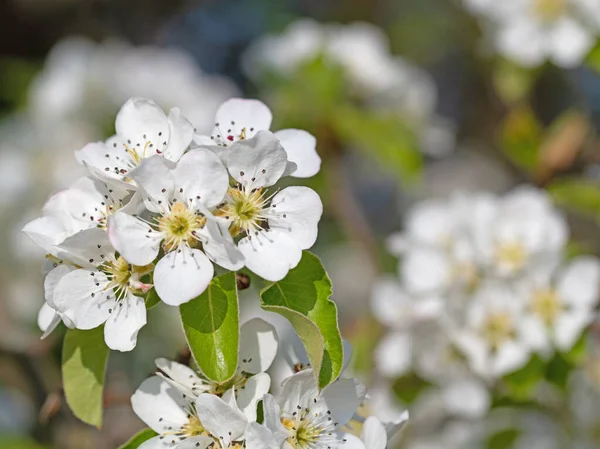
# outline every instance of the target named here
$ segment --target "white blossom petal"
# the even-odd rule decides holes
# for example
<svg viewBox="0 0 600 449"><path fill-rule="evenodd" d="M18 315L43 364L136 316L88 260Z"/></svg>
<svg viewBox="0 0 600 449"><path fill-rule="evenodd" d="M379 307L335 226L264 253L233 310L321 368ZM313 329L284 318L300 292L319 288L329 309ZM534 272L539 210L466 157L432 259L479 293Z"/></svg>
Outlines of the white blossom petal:
<svg viewBox="0 0 600 449"><path fill-rule="evenodd" d="M137 340L137 335L139 331L146 323L146 308L144 299L133 295L129 295L116 304L110 316L106 322L104 330L105 342L110 349L120 351L129 351L135 348Z"/></svg>
<svg viewBox="0 0 600 449"><path fill-rule="evenodd" d="M208 219L205 226L200 230L196 232L203 237L203 250L210 260L226 269L233 271L237 271L243 267L245 262L242 254L234 242L226 226L221 224L215 220Z"/></svg>
<svg viewBox="0 0 600 449"><path fill-rule="evenodd" d="M240 329L239 368L240 370L251 374L262 373L267 371L273 362L277 353L278 345L278 337L275 328L269 323L259 318L254 318L243 324Z"/></svg>
<svg viewBox="0 0 600 449"><path fill-rule="evenodd" d="M137 184L144 194L143 197L146 208L152 212L160 213L166 211L168 206L169 200L173 195L175 188L174 176L172 172L174 165L161 156L152 156L141 161L138 167L133 170L129 175Z"/></svg>
<svg viewBox="0 0 600 449"><path fill-rule="evenodd" d="M290 269L294 268L300 262L302 255L302 251L296 242L291 239L287 234L275 230L273 231L262 231L257 234L244 238L238 243L238 247L245 259L246 267L264 279L273 282L279 281L285 277Z"/></svg>
<svg viewBox="0 0 600 449"><path fill-rule="evenodd" d="M139 418L157 433L163 433L166 429L165 421L169 423L168 425L175 427L179 427L188 422L188 415L187 408L189 404L182 394L161 377L153 376L144 381L132 396L131 401L133 410Z"/></svg>
<svg viewBox="0 0 600 449"><path fill-rule="evenodd" d="M386 429L378 418L374 416L370 416L365 421L361 433L361 439L365 444L366 449L386 449L387 441L387 436Z"/></svg>
<svg viewBox="0 0 600 449"><path fill-rule="evenodd" d="M45 338L56 328L61 321L60 314L46 303L44 303L40 309L38 314L37 321L38 326L43 333L41 339Z"/></svg>
<svg viewBox="0 0 600 449"><path fill-rule="evenodd" d="M257 407L258 401L262 400L263 396L269 392L271 381L270 377L267 373L259 373L249 378L243 388L238 390L237 395L237 404L240 410L242 411L249 421L256 421L257 417Z"/></svg>
<svg viewBox="0 0 600 449"><path fill-rule="evenodd" d="M223 103L217 111L215 120L218 125L215 131L219 133L223 139L228 139L229 135L235 138L241 133L242 128L246 128L246 138L252 138L258 132L264 130L269 130L272 119L272 115L270 110L265 104L258 100L248 99L232 98ZM227 133L228 128L232 131Z"/></svg>
<svg viewBox="0 0 600 449"><path fill-rule="evenodd" d="M148 150L154 152L163 148L162 141L164 141L169 134L169 125L168 120L162 109L153 101L137 97L129 99L122 107L118 113L115 122L116 135L123 140L130 148L144 148L148 142L153 144L152 148L148 148Z"/></svg>
<svg viewBox="0 0 600 449"><path fill-rule="evenodd" d="M229 176L225 168L218 157L212 152L206 149L194 149L184 154L174 171L174 175L178 187L183 190L182 194L183 200L193 205L198 202L208 207L213 207L219 204L224 198L227 192L229 185Z"/></svg>
<svg viewBox="0 0 600 449"><path fill-rule="evenodd" d="M159 252L162 239L162 234L153 230L150 226L139 219L125 213L119 211L108 217L107 230L107 234L113 246L119 253L124 258L130 263L135 265L142 266L149 264L155 259Z"/></svg>
<svg viewBox="0 0 600 449"><path fill-rule="evenodd" d="M581 64L586 55L592 48L596 41L595 37L583 26L575 20L567 16L563 16L557 20L552 29L551 33L548 37L550 49L550 56L553 62L560 67L571 68Z"/></svg>
<svg viewBox="0 0 600 449"><path fill-rule="evenodd" d="M215 395L209 394L201 394L196 401L196 408L199 418L206 430L223 442L225 447L228 447L229 443L241 438L248 423L247 419L241 411L233 407Z"/></svg>
<svg viewBox="0 0 600 449"><path fill-rule="evenodd" d="M316 148L316 138L312 135L304 130L292 129L285 129L274 133L279 140L287 155L287 160L296 164L296 169L290 175L299 178L306 178L314 176L319 172L321 164L321 159L317 153Z"/></svg>
<svg viewBox="0 0 600 449"><path fill-rule="evenodd" d="M164 152L164 157L176 163L181 157L192 141L194 133L194 126L184 117L183 117L179 108L172 108L169 112L168 118L169 134L167 146ZM162 143L166 142L166 138Z"/></svg>
<svg viewBox="0 0 600 449"><path fill-rule="evenodd" d="M325 388L321 394L321 398L324 402L331 413L331 416L337 427L342 426L349 422L359 406L363 401L366 395L366 387L356 379L352 378L344 378L336 381Z"/></svg>
<svg viewBox="0 0 600 449"><path fill-rule="evenodd" d="M197 249L192 249L182 244L181 247L166 254L157 262L154 272L154 287L159 297L167 304L177 306L189 301L204 292L213 277L214 271L213 265L203 252Z"/></svg>
<svg viewBox="0 0 600 449"><path fill-rule="evenodd" d="M255 422L250 422L246 428L245 435L246 449L279 449L280 446L273 435L268 428Z"/></svg>
<svg viewBox="0 0 600 449"><path fill-rule="evenodd" d="M397 377L403 374L410 368L412 359L411 342L410 336L407 333L398 332L387 334L380 342L375 352L375 360L378 368L382 374L388 377Z"/></svg>

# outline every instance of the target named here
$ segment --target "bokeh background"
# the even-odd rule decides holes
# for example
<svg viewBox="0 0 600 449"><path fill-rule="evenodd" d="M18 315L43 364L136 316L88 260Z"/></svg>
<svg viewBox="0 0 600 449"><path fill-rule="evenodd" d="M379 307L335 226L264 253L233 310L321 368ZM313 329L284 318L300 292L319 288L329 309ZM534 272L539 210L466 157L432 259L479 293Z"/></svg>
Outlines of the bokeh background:
<svg viewBox="0 0 600 449"><path fill-rule="evenodd" d="M600 384L594 328L585 334L585 349L574 364L552 366L538 378L526 372L516 382L527 390L493 399L491 410L460 417L442 411L428 391L433 385L413 373L384 381L375 368L374 353L386 328L372 317L372 288L382 273L395 273L398 260L386 251L385 238L403 227L403 220L412 205L427 198L446 198L452 191L493 192L501 194L524 182L548 190L557 207L568 217L573 251L592 254L600 252L600 144L595 133L600 120L600 49L593 48L575 63L524 63L497 54L488 25L473 6L459 0L202 0L5 0L0 3L0 448L115 448L142 426L129 407L129 396L152 371L155 356L179 357L185 345L176 314L163 304L153 309L134 352L110 355L104 427L99 431L76 421L66 406L60 387L60 349L64 328L41 340L36 321L43 298L42 254L19 230L38 213L46 198L85 173L72 157L85 143L110 137L118 108L131 96L149 97L166 109L178 105L198 130L211 131L215 111L222 101L233 96L257 97L272 107L275 130L295 126L315 134L323 164L320 174L306 182L321 194L326 207L315 252L321 257L332 278L344 336L355 344L353 372L374 387L382 409L410 409L413 419L396 447L417 448L600 448ZM252 289L240 299L247 315L256 313L258 299ZM326 28L330 40L326 47L315 45Z"/></svg>

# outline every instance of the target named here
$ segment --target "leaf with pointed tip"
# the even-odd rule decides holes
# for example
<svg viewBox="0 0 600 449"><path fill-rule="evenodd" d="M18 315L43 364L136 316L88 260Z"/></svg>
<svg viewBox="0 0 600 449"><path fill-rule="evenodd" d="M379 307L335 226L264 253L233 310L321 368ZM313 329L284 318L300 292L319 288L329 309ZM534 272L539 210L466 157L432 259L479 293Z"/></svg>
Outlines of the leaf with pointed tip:
<svg viewBox="0 0 600 449"><path fill-rule="evenodd" d="M118 449L137 449L141 444L150 439L158 435L156 432L149 428L147 428L142 430L133 436L125 443Z"/></svg>

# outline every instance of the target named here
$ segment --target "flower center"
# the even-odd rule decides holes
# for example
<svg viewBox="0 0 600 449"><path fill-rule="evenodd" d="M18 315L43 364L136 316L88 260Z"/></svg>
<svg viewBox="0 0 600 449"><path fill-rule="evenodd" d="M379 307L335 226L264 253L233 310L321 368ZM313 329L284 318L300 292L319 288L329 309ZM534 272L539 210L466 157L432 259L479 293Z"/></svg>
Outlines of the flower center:
<svg viewBox="0 0 600 449"><path fill-rule="evenodd" d="M498 246L496 250L495 258L498 265L502 265L506 267L511 271L519 270L525 263L527 254L522 244L518 242L508 242Z"/></svg>
<svg viewBox="0 0 600 449"><path fill-rule="evenodd" d="M228 191L228 201L217 210L216 215L231 220L230 233L234 237L244 233L249 234L253 231L257 231L261 230L266 219L265 209L270 199L264 197L262 188L249 190L245 187L237 188L230 187Z"/></svg>
<svg viewBox="0 0 600 449"><path fill-rule="evenodd" d="M201 423L199 418L194 415L190 415L187 423L182 426L181 432L184 437L188 438L197 436L202 435L209 436L209 433L205 429Z"/></svg>
<svg viewBox="0 0 600 449"><path fill-rule="evenodd" d="M217 144L215 145L226 147L237 141L245 140L252 135L249 133L254 133L254 127L249 128L238 124L234 121L231 121L228 125L219 123L216 123L214 132L210 138Z"/></svg>
<svg viewBox="0 0 600 449"><path fill-rule="evenodd" d="M135 293L146 293L151 285L142 283L139 279L143 275L151 272L153 267L152 265L141 267L130 265L122 256L117 259L105 263L102 268L110 282L106 285L106 290L111 289L115 290L115 296L117 300L121 299L125 296L127 291L131 291Z"/></svg>
<svg viewBox="0 0 600 449"><path fill-rule="evenodd" d="M221 396L226 392L235 386L236 395L240 388L241 389L244 388L248 380L247 375L242 372L238 372L232 379L224 383L211 383L211 388L210 393Z"/></svg>
<svg viewBox="0 0 600 449"><path fill-rule="evenodd" d="M281 416L281 422L284 427L289 430L291 434L287 440L290 446L295 449L317 449L333 447L337 447L339 441L334 432L337 423L333 423L329 410L325 413L314 412L307 408L303 408L299 405L297 411L291 415Z"/></svg>
<svg viewBox="0 0 600 449"><path fill-rule="evenodd" d="M538 18L544 22L552 22L558 19L564 12L567 6L567 0L533 0L533 12Z"/></svg>
<svg viewBox="0 0 600 449"><path fill-rule="evenodd" d="M186 204L182 202L174 203L169 212L158 219L158 228L164 235L163 249L168 252L184 243L190 244L190 240L197 241L195 234L197 230L202 228L206 222L206 218L200 214L197 214L188 208Z"/></svg>
<svg viewBox="0 0 600 449"><path fill-rule="evenodd" d="M493 349L497 349L502 343L514 336L514 325L511 315L505 312L496 312L490 314L485 320L482 327L482 334L485 339Z"/></svg>
<svg viewBox="0 0 600 449"><path fill-rule="evenodd" d="M551 325L556 319L562 310L563 308L558 295L554 290L548 288L544 289L541 289L534 292L531 302L531 310L542 319L547 325Z"/></svg>

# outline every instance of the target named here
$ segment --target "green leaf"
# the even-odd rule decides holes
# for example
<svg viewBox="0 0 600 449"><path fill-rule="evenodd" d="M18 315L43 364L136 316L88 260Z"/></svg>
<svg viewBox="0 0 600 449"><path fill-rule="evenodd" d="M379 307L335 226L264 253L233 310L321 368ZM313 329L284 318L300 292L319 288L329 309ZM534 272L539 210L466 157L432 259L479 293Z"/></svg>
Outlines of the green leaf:
<svg viewBox="0 0 600 449"><path fill-rule="evenodd" d="M153 287L148 293L145 300L146 307L148 310L156 306L161 300Z"/></svg>
<svg viewBox="0 0 600 449"><path fill-rule="evenodd" d="M510 396L512 398L518 401L525 400L530 397L539 383L544 377L545 365L544 361L537 356L535 354L528 363L521 369L504 377L504 382Z"/></svg>
<svg viewBox="0 0 600 449"><path fill-rule="evenodd" d="M429 388L432 384L413 373L410 373L395 380L393 386L393 390L396 395L403 403L408 405L413 403L423 392Z"/></svg>
<svg viewBox="0 0 600 449"><path fill-rule="evenodd" d="M571 371L572 371L573 367L562 355L557 353L550 361L547 367L546 376L548 381L559 388L563 391L567 391L567 385Z"/></svg>
<svg viewBox="0 0 600 449"><path fill-rule="evenodd" d="M539 150L543 137L543 128L535 116L530 107L522 105L511 110L505 119L502 125L499 138L499 145L505 154L516 166L529 172L533 173L537 167L539 159Z"/></svg>
<svg viewBox="0 0 600 449"><path fill-rule="evenodd" d="M104 341L104 326L87 331L72 329L68 330L64 339L62 355L62 370L64 390L67 403L75 415L84 422L99 428L102 424L104 379L108 358L109 350Z"/></svg>
<svg viewBox="0 0 600 449"><path fill-rule="evenodd" d="M238 298L235 273L231 272L214 278L204 293L190 301L180 306L180 313L185 334L193 356L203 374L209 379L215 382L222 383L232 378L236 372L238 360L239 332L239 315Z"/></svg>
<svg viewBox="0 0 600 449"><path fill-rule="evenodd" d="M506 429L492 435L488 441L485 449L506 449L511 448L516 441L520 434L519 430L515 429Z"/></svg>
<svg viewBox="0 0 600 449"><path fill-rule="evenodd" d="M137 449L141 444L150 439L158 435L156 432L149 428L147 428L142 430L132 437L118 449Z"/></svg>
<svg viewBox="0 0 600 449"><path fill-rule="evenodd" d="M600 183L589 180L572 178L574 179L565 179L556 181L549 186L548 190L556 203L560 205L580 213L593 216L597 218L600 217Z"/></svg>
<svg viewBox="0 0 600 449"><path fill-rule="evenodd" d="M298 266L291 270L284 279L265 288L261 293L261 307L265 310L278 313L287 318L292 324L306 348L309 360L316 376L320 387L323 388L333 382L340 375L343 365L343 346L337 319L337 309L335 303L329 299L332 293L332 287L331 282L320 261L315 255L305 251Z"/></svg>

